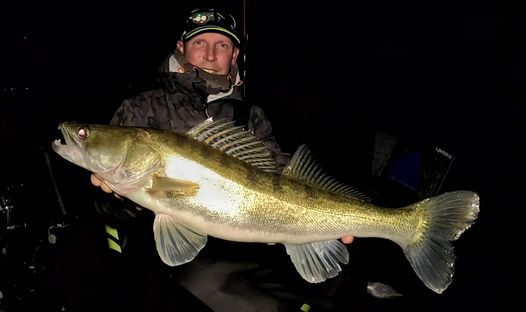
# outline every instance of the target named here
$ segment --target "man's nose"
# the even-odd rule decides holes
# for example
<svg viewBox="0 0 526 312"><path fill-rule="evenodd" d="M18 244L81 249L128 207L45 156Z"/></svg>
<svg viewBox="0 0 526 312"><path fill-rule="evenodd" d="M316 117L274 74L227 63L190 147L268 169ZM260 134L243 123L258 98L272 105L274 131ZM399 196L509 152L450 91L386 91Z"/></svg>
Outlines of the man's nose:
<svg viewBox="0 0 526 312"><path fill-rule="evenodd" d="M215 51L215 46L209 46L206 51L205 59L210 62L212 62L216 60Z"/></svg>

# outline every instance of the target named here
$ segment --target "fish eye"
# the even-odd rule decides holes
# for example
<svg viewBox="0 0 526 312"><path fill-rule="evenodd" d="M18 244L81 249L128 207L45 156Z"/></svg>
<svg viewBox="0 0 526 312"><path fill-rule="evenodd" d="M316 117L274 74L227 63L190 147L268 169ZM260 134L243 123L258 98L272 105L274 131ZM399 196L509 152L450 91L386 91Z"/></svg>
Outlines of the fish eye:
<svg viewBox="0 0 526 312"><path fill-rule="evenodd" d="M89 136L89 132L87 128L83 127L79 128L77 132L77 136L81 139L85 139Z"/></svg>

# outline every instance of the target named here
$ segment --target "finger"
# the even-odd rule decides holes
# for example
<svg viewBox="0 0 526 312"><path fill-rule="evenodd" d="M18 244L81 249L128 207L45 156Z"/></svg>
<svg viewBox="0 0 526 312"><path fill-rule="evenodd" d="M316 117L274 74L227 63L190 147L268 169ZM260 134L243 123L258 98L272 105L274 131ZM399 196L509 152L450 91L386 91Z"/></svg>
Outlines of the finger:
<svg viewBox="0 0 526 312"><path fill-rule="evenodd" d="M349 244L353 242L354 238L353 236L345 236L341 239L344 244Z"/></svg>
<svg viewBox="0 0 526 312"><path fill-rule="evenodd" d="M100 186L102 182L102 180L98 178L95 174L91 174L90 178L91 182L94 186Z"/></svg>
<svg viewBox="0 0 526 312"><path fill-rule="evenodd" d="M100 186L103 191L107 193L113 193L113 191L106 183L102 182L101 182Z"/></svg>

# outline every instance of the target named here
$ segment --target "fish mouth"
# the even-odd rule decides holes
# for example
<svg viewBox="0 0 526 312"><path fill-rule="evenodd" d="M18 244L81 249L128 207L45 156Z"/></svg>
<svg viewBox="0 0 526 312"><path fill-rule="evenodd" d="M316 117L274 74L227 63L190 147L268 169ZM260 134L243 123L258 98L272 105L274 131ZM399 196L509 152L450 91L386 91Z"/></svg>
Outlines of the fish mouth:
<svg viewBox="0 0 526 312"><path fill-rule="evenodd" d="M55 144L53 145L67 145L67 144L64 131L62 125L62 123L60 123L57 128L58 131L59 129L59 135L58 133L59 138L55 139L53 143Z"/></svg>
<svg viewBox="0 0 526 312"><path fill-rule="evenodd" d="M56 147L58 148L62 146L67 146L66 134L65 133L62 126L62 123L60 123L57 128L57 130L59 130L58 136L59 137L54 140L52 145L55 150L55 146Z"/></svg>
<svg viewBox="0 0 526 312"><path fill-rule="evenodd" d="M79 165L86 168L83 158L83 150L81 145L76 141L72 135L65 126L65 123L60 123L57 130L60 130L60 137L56 139L52 142L52 149L58 154L67 160L71 162Z"/></svg>
<svg viewBox="0 0 526 312"><path fill-rule="evenodd" d="M58 138L54 140L53 145L56 146L69 146L73 145L73 140L71 136L67 131L64 126L64 123L60 123L57 128L58 131L59 129L59 136Z"/></svg>

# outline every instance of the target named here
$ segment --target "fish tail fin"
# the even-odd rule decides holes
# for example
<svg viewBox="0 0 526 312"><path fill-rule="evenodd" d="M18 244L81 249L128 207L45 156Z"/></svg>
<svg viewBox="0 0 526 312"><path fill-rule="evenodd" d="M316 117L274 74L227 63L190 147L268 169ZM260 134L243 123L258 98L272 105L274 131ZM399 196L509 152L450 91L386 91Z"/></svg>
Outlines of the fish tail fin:
<svg viewBox="0 0 526 312"><path fill-rule="evenodd" d="M428 216L427 221L421 222L422 230L418 230L413 241L403 247L405 255L411 264L415 272L427 287L438 293L442 293L451 283L454 271L455 257L452 242L458 239L462 233L472 225L477 217L479 210L479 197L477 193L466 191L456 191L425 199L413 205L416 210L423 210L423 215Z"/></svg>

